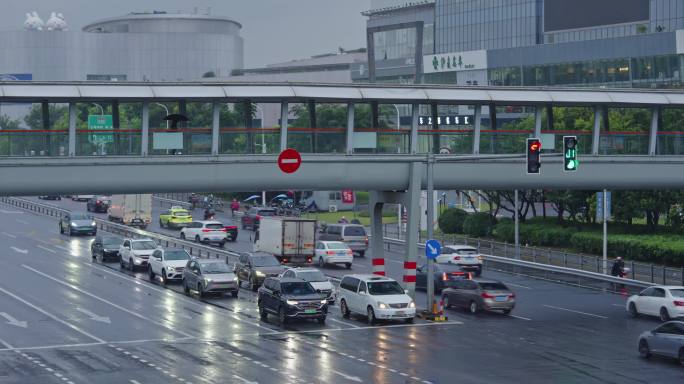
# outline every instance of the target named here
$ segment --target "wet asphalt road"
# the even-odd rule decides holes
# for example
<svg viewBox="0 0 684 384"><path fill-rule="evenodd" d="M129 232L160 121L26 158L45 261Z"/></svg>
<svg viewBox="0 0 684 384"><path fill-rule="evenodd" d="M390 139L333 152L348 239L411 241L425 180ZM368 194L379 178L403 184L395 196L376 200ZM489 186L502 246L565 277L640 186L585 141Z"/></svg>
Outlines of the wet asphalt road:
<svg viewBox="0 0 684 384"><path fill-rule="evenodd" d="M362 316L343 320L337 307L332 307L326 325L300 321L281 328L273 318L266 322L259 321L253 293L244 288L237 299L216 297L201 302L195 295L185 296L177 285L164 286L150 281L144 272L120 271L117 263L100 263L90 260L90 237L70 237L59 235L56 220L0 204L0 253L3 263L0 272L0 383L359 383L511 383L684 383L684 368L665 359L640 360L636 351L637 335L660 324L657 320L645 318L631 319L626 315L622 296L489 271L484 276L502 280L517 292L518 306L511 316L484 313L473 316L458 310L450 310L448 323L430 323L420 320L413 325L390 323L369 327ZM388 275L401 278L402 255L391 253L387 255ZM238 243L226 245L231 250L250 250L249 231L240 231ZM352 272L371 272L368 258L355 260ZM53 204L69 209L85 210L85 203L62 201ZM344 276L345 269L325 268L327 275ZM158 230L156 223L147 229L177 236L177 231ZM420 291L415 300L424 306L425 295ZM153 222L159 214L156 206Z"/></svg>

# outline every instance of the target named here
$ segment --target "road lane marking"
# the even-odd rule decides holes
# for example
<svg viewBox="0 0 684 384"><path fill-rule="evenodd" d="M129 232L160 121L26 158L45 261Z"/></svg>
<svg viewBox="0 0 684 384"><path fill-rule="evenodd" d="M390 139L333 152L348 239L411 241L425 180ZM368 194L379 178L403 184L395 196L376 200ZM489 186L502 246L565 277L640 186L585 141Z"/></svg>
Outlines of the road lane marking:
<svg viewBox="0 0 684 384"><path fill-rule="evenodd" d="M12 246L13 247L9 247L13 250L18 253L27 254L28 252L28 250L22 249Z"/></svg>
<svg viewBox="0 0 684 384"><path fill-rule="evenodd" d="M532 321L530 320L532 319L524 317L510 314L507 316L511 317L524 320L528 321Z"/></svg>
<svg viewBox="0 0 684 384"><path fill-rule="evenodd" d="M356 324L348 323L343 321L337 320L333 318L328 318L328 320L341 324L349 326L356 328L359 328L359 326L355 325Z"/></svg>
<svg viewBox="0 0 684 384"><path fill-rule="evenodd" d="M90 318L91 320L105 323L110 324L111 324L110 318L109 317L101 316L97 315L90 311L83 308L78 307L76 310L82 313Z"/></svg>
<svg viewBox="0 0 684 384"><path fill-rule="evenodd" d="M41 308L31 303L12 293L1 287L0 286L0 291L31 308L56 321L100 343L105 343L104 340L89 333L83 330L77 326L67 322Z"/></svg>
<svg viewBox="0 0 684 384"><path fill-rule="evenodd" d="M22 263L22 267L42 276L64 286L68 287L74 290L111 306L134 316L152 323L156 325L160 325L170 331L188 337L194 337L191 335L179 330L174 329L174 328L142 315L140 313L130 310L108 300L84 290L70 283L68 283L44 273L29 266Z"/></svg>
<svg viewBox="0 0 684 384"><path fill-rule="evenodd" d="M612 304L612 306L623 308L625 308L625 304Z"/></svg>
<svg viewBox="0 0 684 384"><path fill-rule="evenodd" d="M6 318L5 319L7 324L23 328L27 328L29 326L28 325L27 321L20 321L15 318L12 316L4 312L0 312L0 317Z"/></svg>
<svg viewBox="0 0 684 384"><path fill-rule="evenodd" d="M258 382L249 380L239 376L235 374L233 374L233 378L234 378L242 382L242 383L249 384L258 384Z"/></svg>
<svg viewBox="0 0 684 384"><path fill-rule="evenodd" d="M17 238L17 236L6 232L0 232L4 235L11 238Z"/></svg>
<svg viewBox="0 0 684 384"><path fill-rule="evenodd" d="M505 282L506 285L508 285L525 289L531 289L533 288L521 285L508 282Z"/></svg>
<svg viewBox="0 0 684 384"><path fill-rule="evenodd" d="M29 225L31 224L28 222L17 218L16 221L22 224Z"/></svg>
<svg viewBox="0 0 684 384"><path fill-rule="evenodd" d="M580 314L593 317L604 319L608 319L609 318L604 316L583 312L579 311L565 308L547 305L543 305L544 307L565 311Z"/></svg>
<svg viewBox="0 0 684 384"><path fill-rule="evenodd" d="M142 384L136 380L132 379L130 379L130 383L133 384Z"/></svg>
<svg viewBox="0 0 684 384"><path fill-rule="evenodd" d="M45 247L41 245L37 245L37 248L39 248L45 251L53 253L58 253L55 250Z"/></svg>

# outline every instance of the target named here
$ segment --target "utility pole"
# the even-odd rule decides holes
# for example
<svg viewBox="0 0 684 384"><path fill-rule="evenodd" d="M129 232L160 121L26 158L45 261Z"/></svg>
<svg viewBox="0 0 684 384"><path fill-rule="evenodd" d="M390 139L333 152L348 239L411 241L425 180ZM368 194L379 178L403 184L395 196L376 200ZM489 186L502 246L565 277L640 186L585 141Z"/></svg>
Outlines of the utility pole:
<svg viewBox="0 0 684 384"><path fill-rule="evenodd" d="M519 191L516 189L514 193L514 204L515 218L514 223L515 221L515 230L514 228L515 236L515 259L520 259L520 254L519 231Z"/></svg>
<svg viewBox="0 0 684 384"><path fill-rule="evenodd" d="M602 203L603 213L603 273L606 274L608 273L607 263L607 222L608 218L607 211L608 206L607 201L607 191L605 188L603 191L603 199Z"/></svg>
<svg viewBox="0 0 684 384"><path fill-rule="evenodd" d="M433 239L434 233L434 200L434 168L435 157L433 153L428 153L427 158L427 235L428 239ZM428 257L427 262L427 308L428 312L432 312L434 297L434 261Z"/></svg>

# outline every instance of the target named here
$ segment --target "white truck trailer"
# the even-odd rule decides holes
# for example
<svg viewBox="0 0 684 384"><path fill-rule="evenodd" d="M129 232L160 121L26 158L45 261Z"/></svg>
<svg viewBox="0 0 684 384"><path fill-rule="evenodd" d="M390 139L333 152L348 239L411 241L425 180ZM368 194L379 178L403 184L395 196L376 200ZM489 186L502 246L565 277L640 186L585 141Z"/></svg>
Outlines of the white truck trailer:
<svg viewBox="0 0 684 384"><path fill-rule="evenodd" d="M312 264L315 254L316 228L316 220L290 217L264 216L261 219L258 231L259 235L255 245L255 251L267 252L273 254L281 263L300 264Z"/></svg>
<svg viewBox="0 0 684 384"><path fill-rule="evenodd" d="M126 194L124 195L113 195L111 199L111 204L108 210L108 217L110 221L122 223L126 225L138 227L145 229L151 223L152 217L152 194Z"/></svg>

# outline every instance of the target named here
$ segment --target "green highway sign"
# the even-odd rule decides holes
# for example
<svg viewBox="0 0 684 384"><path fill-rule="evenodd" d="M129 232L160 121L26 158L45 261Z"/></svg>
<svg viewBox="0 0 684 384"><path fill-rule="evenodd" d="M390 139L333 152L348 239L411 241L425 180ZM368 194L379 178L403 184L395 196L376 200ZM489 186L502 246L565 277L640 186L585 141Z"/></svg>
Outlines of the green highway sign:
<svg viewBox="0 0 684 384"><path fill-rule="evenodd" d="M103 130L113 130L113 120L112 115L88 115L88 129L98 131L89 134L89 142L96 144L100 144L109 143L113 142L113 133L107 132L99 132Z"/></svg>

